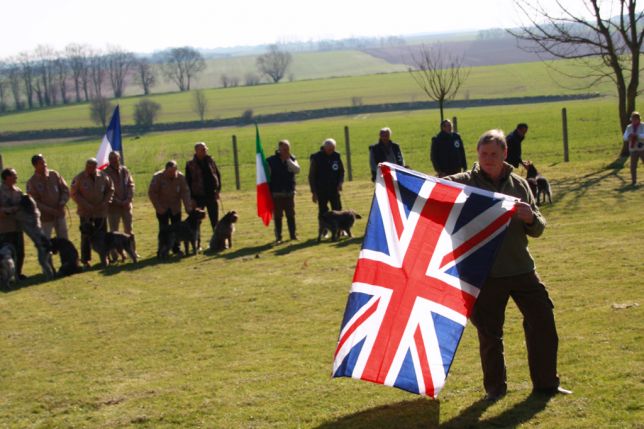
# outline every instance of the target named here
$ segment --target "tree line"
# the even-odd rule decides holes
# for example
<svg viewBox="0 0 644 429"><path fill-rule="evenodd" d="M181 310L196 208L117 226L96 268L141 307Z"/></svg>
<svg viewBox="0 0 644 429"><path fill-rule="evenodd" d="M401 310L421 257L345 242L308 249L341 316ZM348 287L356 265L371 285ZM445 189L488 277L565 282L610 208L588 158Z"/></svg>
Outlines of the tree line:
<svg viewBox="0 0 644 429"><path fill-rule="evenodd" d="M10 58L0 59L0 113L12 110L18 111L51 106L87 102L98 99L123 97L127 85L139 85L143 95L149 95L156 84L163 78L175 84L179 91L189 91L196 78L207 68L203 54L191 47L171 48L148 57L139 55L119 47L112 47L102 50L81 44L70 44L60 51L46 45L40 45L32 51L22 52ZM276 45L271 45L266 53L257 57L256 64L259 74L247 73L245 77L245 85L256 85L261 83L261 76L276 84L283 78L292 60L292 55ZM239 77L222 74L220 83L225 87L239 85Z"/></svg>

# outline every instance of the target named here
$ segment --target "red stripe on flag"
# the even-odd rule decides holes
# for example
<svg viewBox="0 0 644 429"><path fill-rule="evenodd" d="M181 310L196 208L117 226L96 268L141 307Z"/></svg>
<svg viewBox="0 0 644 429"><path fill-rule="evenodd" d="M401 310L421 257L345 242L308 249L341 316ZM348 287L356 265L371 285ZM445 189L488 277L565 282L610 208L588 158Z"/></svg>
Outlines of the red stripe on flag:
<svg viewBox="0 0 644 429"><path fill-rule="evenodd" d="M385 182L390 209L394 222L398 238L400 238L402 234L403 230L403 224L398 205L398 200L396 194L393 178L391 174L391 170L388 166L381 165L381 169Z"/></svg>
<svg viewBox="0 0 644 429"><path fill-rule="evenodd" d="M418 355L420 363L421 370L425 387L425 394L429 396L434 397L434 386L429 365L429 361L424 344L421 331L419 325L415 331L414 338L416 347L418 351Z"/></svg>
<svg viewBox="0 0 644 429"><path fill-rule="evenodd" d="M478 233L472 237L452 252L446 255L441 262L441 269L446 265L450 263L473 248L491 235L496 230L503 227L509 219L513 216L515 209L513 208L499 217Z"/></svg>
<svg viewBox="0 0 644 429"><path fill-rule="evenodd" d="M264 182L265 183L258 184L256 188L257 190L257 213L267 227L272 218L273 203L268 183Z"/></svg>
<svg viewBox="0 0 644 429"><path fill-rule="evenodd" d="M353 324L349 330L347 330L338 343L338 345L334 354L334 358L336 356L343 345L354 331L361 326L364 321L370 317L376 310L379 304L380 298L378 298L363 314L363 315L358 318Z"/></svg>

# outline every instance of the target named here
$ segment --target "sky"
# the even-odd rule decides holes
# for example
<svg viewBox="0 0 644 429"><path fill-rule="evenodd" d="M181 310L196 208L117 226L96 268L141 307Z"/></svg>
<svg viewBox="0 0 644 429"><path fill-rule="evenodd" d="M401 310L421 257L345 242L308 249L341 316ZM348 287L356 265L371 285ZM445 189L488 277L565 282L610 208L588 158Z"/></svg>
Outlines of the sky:
<svg viewBox="0 0 644 429"><path fill-rule="evenodd" d="M513 27L520 23L520 15L512 0L325 0L319 1L293 0L121 0L97 1L93 0L7 0L2 7L3 18L0 27L0 58L31 50L41 43L60 50L70 43L82 43L97 48L116 46L139 53L151 52L169 47L190 45L199 48L210 48L273 43L277 42L318 40L328 38L335 39L358 36L381 36L452 32L501 27Z"/></svg>

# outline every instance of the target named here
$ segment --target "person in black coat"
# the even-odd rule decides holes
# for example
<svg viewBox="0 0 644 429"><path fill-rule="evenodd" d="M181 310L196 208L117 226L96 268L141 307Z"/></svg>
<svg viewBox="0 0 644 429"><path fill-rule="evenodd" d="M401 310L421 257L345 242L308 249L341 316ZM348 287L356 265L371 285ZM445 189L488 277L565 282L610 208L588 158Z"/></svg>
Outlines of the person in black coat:
<svg viewBox="0 0 644 429"><path fill-rule="evenodd" d="M318 204L318 215L321 215L329 210L329 203L332 210L341 210L342 206L340 196L344 179L344 168L340 154L336 152L336 141L331 138L325 140L319 152L312 154L310 158L311 163L308 178L313 202Z"/></svg>
<svg viewBox="0 0 644 429"><path fill-rule="evenodd" d="M376 173L378 164L384 162L390 162L401 166L405 166L404 159L399 145L390 140L392 133L390 128L381 128L379 135L379 142L369 147L371 175L372 181L375 181Z"/></svg>
<svg viewBox="0 0 644 429"><path fill-rule="evenodd" d="M290 152L290 144L288 140L281 140L278 144L278 149L275 154L267 158L267 163L270 170L270 179L269 186L272 196L274 208L273 213L276 243L282 243L282 218L284 214L286 215L287 223L291 240L297 240L295 218L294 204L295 188L295 174L299 173L300 167L296 159Z"/></svg>
<svg viewBox="0 0 644 429"><path fill-rule="evenodd" d="M450 120L446 119L441 122L441 130L432 140L430 154L431 161L438 177L443 177L454 174L459 173L468 169L463 142L459 134L452 131L452 124Z"/></svg>
<svg viewBox="0 0 644 429"><path fill-rule="evenodd" d="M525 123L519 123L514 131L509 134L506 138L507 146L507 155L506 162L512 165L513 167L518 168L519 165L523 163L522 156L522 149L521 145L527 133L528 129L528 125Z"/></svg>

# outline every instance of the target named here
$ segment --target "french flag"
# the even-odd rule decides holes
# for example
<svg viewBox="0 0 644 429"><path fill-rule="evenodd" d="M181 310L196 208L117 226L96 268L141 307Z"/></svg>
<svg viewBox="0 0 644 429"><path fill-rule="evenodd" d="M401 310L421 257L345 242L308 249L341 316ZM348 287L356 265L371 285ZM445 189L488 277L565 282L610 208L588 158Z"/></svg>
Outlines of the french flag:
<svg viewBox="0 0 644 429"><path fill-rule="evenodd" d="M96 156L99 171L105 169L109 164L108 156L112 151L120 152L122 160L123 159L121 130L119 106L118 104L114 110L111 119Z"/></svg>

